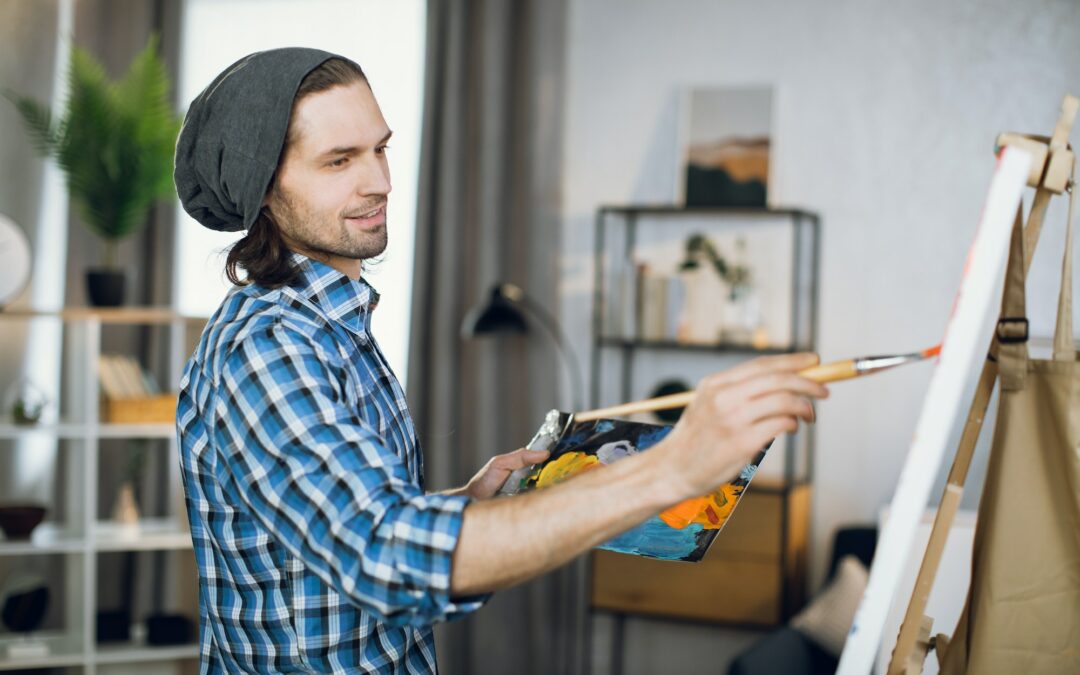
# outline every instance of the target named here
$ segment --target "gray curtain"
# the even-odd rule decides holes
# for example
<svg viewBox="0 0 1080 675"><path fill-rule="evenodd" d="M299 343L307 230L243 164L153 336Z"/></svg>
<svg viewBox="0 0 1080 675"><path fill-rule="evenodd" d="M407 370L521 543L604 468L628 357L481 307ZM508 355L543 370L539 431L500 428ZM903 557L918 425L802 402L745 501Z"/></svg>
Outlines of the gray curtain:
<svg viewBox="0 0 1080 675"><path fill-rule="evenodd" d="M556 315L562 84L564 0L433 0L429 2L425 97L408 395L424 452L429 491L463 484L490 456L525 445L549 408L570 405L558 396L560 361L540 330L524 336L464 341L458 331L468 308L484 300L494 281L512 281ZM441 672L451 675L516 672L542 674L576 672L582 659L584 585L581 562L496 596L488 606L466 619L436 628Z"/></svg>

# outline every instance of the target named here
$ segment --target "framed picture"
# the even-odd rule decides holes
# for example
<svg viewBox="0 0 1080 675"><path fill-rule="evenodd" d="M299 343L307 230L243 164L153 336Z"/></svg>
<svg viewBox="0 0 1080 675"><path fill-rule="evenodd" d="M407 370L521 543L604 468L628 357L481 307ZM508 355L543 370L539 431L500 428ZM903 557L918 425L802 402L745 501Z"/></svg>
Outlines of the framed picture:
<svg viewBox="0 0 1080 675"><path fill-rule="evenodd" d="M676 203L689 207L765 207L769 202L770 155L773 141L772 124L774 94L771 86L754 86L686 89L682 98L680 117L677 186Z"/></svg>

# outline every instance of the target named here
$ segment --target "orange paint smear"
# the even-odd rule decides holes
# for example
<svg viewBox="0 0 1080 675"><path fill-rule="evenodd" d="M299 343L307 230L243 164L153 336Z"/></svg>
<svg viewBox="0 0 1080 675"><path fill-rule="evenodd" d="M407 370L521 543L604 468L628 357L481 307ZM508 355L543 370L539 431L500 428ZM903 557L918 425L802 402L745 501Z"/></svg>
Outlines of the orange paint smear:
<svg viewBox="0 0 1080 675"><path fill-rule="evenodd" d="M717 491L709 495L686 500L662 512L659 516L664 523L675 529L683 529L693 523L701 524L704 529L718 529L722 527L731 513L744 487L729 484L725 484Z"/></svg>
<svg viewBox="0 0 1080 675"><path fill-rule="evenodd" d="M930 358L935 357L939 355L942 347L940 344L936 346L927 349L922 352L922 356L925 358Z"/></svg>

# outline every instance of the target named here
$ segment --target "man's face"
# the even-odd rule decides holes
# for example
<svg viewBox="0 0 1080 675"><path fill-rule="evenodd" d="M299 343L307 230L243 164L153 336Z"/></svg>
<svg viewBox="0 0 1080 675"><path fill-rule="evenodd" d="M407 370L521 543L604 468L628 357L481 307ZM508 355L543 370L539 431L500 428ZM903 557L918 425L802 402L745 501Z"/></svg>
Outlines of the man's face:
<svg viewBox="0 0 1080 675"><path fill-rule="evenodd" d="M305 96L296 106L292 117L290 134L293 138L280 163L275 182L265 200L290 249L318 258L352 278L359 278L363 260L382 254L387 244L386 216L387 196L391 189L386 151L391 133L367 84L359 82Z"/></svg>

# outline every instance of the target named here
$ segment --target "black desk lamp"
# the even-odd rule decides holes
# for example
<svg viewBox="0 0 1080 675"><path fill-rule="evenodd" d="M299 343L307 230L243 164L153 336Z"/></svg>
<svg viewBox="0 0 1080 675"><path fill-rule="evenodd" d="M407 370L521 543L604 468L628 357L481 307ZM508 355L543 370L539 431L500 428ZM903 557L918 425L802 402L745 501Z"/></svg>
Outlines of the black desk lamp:
<svg viewBox="0 0 1080 675"><path fill-rule="evenodd" d="M581 374L578 364L558 323L543 307L528 297L520 287L509 283L496 283L492 288L487 303L475 307L468 312L462 323L461 332L462 338L467 339L505 333L516 333L523 334L529 332L529 319L538 323L552 340L559 355L564 362L570 374L571 395L574 412L582 410L581 391Z"/></svg>

